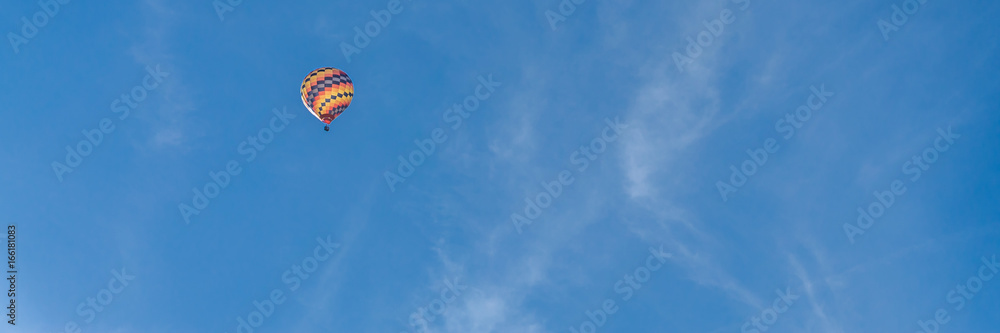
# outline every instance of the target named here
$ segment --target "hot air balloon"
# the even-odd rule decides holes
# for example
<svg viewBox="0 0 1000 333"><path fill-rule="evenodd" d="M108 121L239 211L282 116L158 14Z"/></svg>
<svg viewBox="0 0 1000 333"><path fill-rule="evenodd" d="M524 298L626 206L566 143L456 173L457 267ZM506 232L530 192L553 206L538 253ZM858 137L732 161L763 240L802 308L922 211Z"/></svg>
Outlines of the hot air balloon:
<svg viewBox="0 0 1000 333"><path fill-rule="evenodd" d="M314 70L304 78L301 88L301 98L307 110L321 121L328 125L349 107L354 95L353 83L346 73L336 68L325 67ZM325 130L329 132L329 126L325 126Z"/></svg>

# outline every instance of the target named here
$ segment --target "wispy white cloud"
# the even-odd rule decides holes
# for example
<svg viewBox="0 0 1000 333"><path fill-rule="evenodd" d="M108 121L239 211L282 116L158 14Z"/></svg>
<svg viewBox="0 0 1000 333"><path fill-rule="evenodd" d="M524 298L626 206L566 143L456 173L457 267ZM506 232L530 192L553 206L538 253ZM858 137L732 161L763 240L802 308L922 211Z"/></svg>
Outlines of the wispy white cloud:
<svg viewBox="0 0 1000 333"><path fill-rule="evenodd" d="M726 257L728 253L720 252L714 237L704 231L695 215L672 201L678 194L687 191L689 186L685 178L675 172L678 162L695 153L689 149L728 120L721 116L721 95L716 87L718 78L713 68L724 60L705 54L683 73L678 72L671 57L665 55L647 58L641 68L645 73L637 76L646 77L633 94L633 101L624 117L631 127L623 142L625 147L621 162L626 182L626 190L635 205L652 213L656 220L630 224L630 230L641 238L670 245L672 251L678 254L672 261L685 270L694 283L719 289L735 300L757 308L764 303L731 273L718 263L719 256ZM680 16L682 21L690 21L692 17L709 17L723 9L717 5L703 4ZM652 44L674 45L683 35L661 38ZM679 228L692 237L681 237L669 230ZM712 47L721 48L725 40L720 38ZM621 16L617 21L624 25L630 21ZM691 22L692 26L702 27L699 22ZM627 26L618 30L630 30Z"/></svg>
<svg viewBox="0 0 1000 333"><path fill-rule="evenodd" d="M655 75L642 74L649 79L641 84L633 94L633 102L621 118L630 126L620 145L623 171L627 180L626 191L638 206L652 213L659 220L625 224L638 236L653 243L669 244L668 251L677 253L673 260L676 265L685 269L696 283L717 288L742 303L757 306L764 304L734 276L721 266L706 249L715 247L712 237L701 231L691 214L670 202L671 188L658 187L652 184L682 184L683 180L669 176L673 164L680 155L719 125L719 95L713 85L714 75L709 66L694 67L682 78L675 78L674 63L667 57L660 57L633 69L637 71L656 68ZM449 313L445 332L475 332L508 331L542 332L546 322L533 313L521 311L523 300L539 286L548 284L551 278L549 255L563 247L571 238L580 236L581 229L594 215L581 219L574 214L570 216L547 217L545 223L559 227L533 229L532 237L523 237L517 241L532 251L517 261L521 263L504 269L503 279L480 278L469 284L475 284L485 292L483 296L465 303L459 308ZM507 108L514 110L504 139L491 143L492 159L516 165L526 165L530 155L537 147L537 139L525 130L532 128L533 112L541 112L531 106L545 105L543 96L534 96L530 91L545 91L542 86L523 89L529 94L514 99ZM600 24L609 26L614 34L627 34L630 28L626 17L612 18L604 15ZM492 246L506 243L512 234L502 227L484 236ZM578 199L573 209L588 211L606 199L596 192L593 198ZM677 227L694 236L693 241L665 235L671 234L648 229L658 224L665 229ZM546 75L535 73L526 77L541 76L528 81L543 82ZM579 55L584 58L607 56L603 50L599 54ZM718 13L719 9L706 7L698 11ZM522 194L516 192L511 200L520 203Z"/></svg>
<svg viewBox="0 0 1000 333"><path fill-rule="evenodd" d="M822 287L826 287L824 283L820 280L821 285L816 285L804 267L795 256L789 254L788 261L794 273L801 283L807 299L810 305L814 317L820 323L817 325L809 325L815 328L818 328L820 332L843 332L836 323L836 321L828 317L825 307L825 303L818 295L816 288Z"/></svg>
<svg viewBox="0 0 1000 333"><path fill-rule="evenodd" d="M196 109L196 105L189 87L184 81L185 74L180 67L174 65L176 58L174 48L178 37L174 31L179 14L168 1L158 0L145 0L140 4L141 14L146 24L141 34L141 41L132 45L130 51L135 61L145 66L161 66L169 75L150 95L154 102L148 102L136 112L136 117L148 123L153 128L147 143L139 144L144 148L177 147L187 141L195 130L186 120L188 113Z"/></svg>

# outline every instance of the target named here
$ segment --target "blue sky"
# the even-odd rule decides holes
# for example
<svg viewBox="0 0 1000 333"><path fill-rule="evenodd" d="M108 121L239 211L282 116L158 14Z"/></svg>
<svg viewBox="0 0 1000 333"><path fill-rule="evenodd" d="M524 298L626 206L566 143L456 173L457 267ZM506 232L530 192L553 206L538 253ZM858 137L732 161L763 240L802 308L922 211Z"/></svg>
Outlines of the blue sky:
<svg viewBox="0 0 1000 333"><path fill-rule="evenodd" d="M2 111L0 212L18 228L18 325L4 325L3 332L103 332L250 332L240 321L255 320L253 332L703 332L916 332L935 325L943 332L995 332L999 324L1000 280L990 280L990 259L1000 252L1000 91L998 47L1000 4L990 1L926 1L903 22L893 5L912 10L917 1L707 1L701 2L585 1L558 18L559 1L454 2L404 1L369 44L347 59L342 48L391 1L265 3L245 0L219 16L212 2L115 1L65 3L22 43L24 22L44 10L37 2L3 3L0 12L8 43L0 53ZM337 67L351 75L357 91L351 106L327 131L303 108L297 91L302 78L314 68ZM198 214L185 219L178 210L232 161L240 170ZM385 177L438 128L446 135L403 182L390 187ZM519 232L512 214L523 215L563 173L573 179ZM66 165L66 146L81 147L106 118L100 141L69 173L52 170L54 161ZM471 97L480 104L457 127L445 120L450 109ZM880 205L895 186L892 203L861 229L858 210ZM259 134L269 139L250 161L243 142ZM730 165L740 169L749 159L747 180L734 187ZM475 98L483 77L498 83L488 98ZM605 148L581 169L585 146ZM698 56L684 50L702 34ZM129 107L122 94L147 95ZM812 88L825 90L821 107ZM605 129L617 118L620 134ZM265 305L275 291L281 304ZM736 190L720 194L721 182Z"/></svg>

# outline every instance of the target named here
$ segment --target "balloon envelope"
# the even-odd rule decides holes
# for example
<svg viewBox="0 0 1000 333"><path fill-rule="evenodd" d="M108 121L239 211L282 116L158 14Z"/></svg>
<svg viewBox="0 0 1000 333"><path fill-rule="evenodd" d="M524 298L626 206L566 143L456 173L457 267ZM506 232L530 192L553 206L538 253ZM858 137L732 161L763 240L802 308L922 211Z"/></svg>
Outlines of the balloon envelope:
<svg viewBox="0 0 1000 333"><path fill-rule="evenodd" d="M353 98L354 92L353 83L346 73L338 69L327 67L314 70L304 79L301 88L301 95L303 103L309 111L320 120L328 124L346 110Z"/></svg>

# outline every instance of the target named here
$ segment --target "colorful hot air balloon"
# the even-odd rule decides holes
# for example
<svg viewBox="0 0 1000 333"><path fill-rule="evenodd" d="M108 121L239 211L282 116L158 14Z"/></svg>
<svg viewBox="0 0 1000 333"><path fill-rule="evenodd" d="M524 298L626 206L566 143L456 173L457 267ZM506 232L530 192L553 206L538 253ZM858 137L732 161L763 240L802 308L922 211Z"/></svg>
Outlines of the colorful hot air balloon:
<svg viewBox="0 0 1000 333"><path fill-rule="evenodd" d="M314 70L304 79L301 88L301 95L303 103L310 112L325 124L329 124L348 108L354 96L353 83L346 73L338 69L326 67ZM329 131L329 126L325 126L325 130Z"/></svg>

